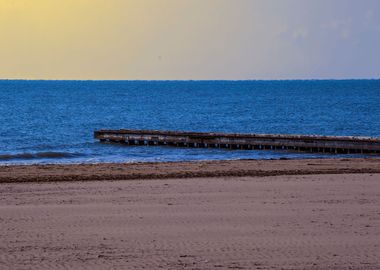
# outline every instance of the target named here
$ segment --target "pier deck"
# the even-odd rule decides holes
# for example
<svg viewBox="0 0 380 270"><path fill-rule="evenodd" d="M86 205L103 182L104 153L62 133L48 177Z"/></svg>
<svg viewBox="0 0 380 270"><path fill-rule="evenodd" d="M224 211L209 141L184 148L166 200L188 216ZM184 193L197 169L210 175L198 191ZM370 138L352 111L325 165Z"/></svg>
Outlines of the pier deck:
<svg viewBox="0 0 380 270"><path fill-rule="evenodd" d="M102 142L108 142L121 143L125 145L165 146L184 147L207 148L216 148L250 150L282 150L308 152L344 154L380 154L380 138L366 137L336 136L298 135L247 134L217 133L189 132L175 131L139 130L130 130L122 129L120 130L99 130L94 132L94 137Z"/></svg>

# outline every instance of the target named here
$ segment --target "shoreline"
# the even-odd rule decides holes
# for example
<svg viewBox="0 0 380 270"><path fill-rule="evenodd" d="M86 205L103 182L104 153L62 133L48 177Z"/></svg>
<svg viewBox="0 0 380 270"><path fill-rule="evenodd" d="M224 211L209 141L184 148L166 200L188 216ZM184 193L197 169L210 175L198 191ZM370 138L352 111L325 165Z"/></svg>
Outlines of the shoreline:
<svg viewBox="0 0 380 270"><path fill-rule="evenodd" d="M245 160L202 161L168 162L124 163L71 164L21 165L8 165L0 166L0 183L51 182L96 181L132 180L151 179L192 178L235 177L259 177L289 175L305 175L340 174L380 173L380 158L354 158L320 159L314 159Z"/></svg>

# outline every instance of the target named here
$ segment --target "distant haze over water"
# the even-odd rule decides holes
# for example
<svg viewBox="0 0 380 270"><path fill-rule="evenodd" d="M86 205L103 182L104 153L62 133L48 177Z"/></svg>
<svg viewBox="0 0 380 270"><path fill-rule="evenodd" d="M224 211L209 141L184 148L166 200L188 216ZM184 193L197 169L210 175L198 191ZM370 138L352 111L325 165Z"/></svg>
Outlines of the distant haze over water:
<svg viewBox="0 0 380 270"><path fill-rule="evenodd" d="M22 81L2 80L0 84L0 164L29 163L51 163L161 161L289 157L294 158L315 157L320 155L264 151L230 151L214 149L196 149L153 147L125 147L117 145L103 145L93 140L93 131L97 129L146 129L249 133L347 135L380 137L380 80L359 80L291 81Z"/></svg>

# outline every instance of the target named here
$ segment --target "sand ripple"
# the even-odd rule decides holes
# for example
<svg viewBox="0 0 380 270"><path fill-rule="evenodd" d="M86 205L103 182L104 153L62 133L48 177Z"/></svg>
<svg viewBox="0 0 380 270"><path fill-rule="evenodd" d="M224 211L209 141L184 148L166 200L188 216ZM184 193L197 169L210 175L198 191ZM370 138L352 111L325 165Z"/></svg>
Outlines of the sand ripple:
<svg viewBox="0 0 380 270"><path fill-rule="evenodd" d="M222 178L208 178L153 180L83 182L67 183L25 183L0 185L0 222L1 230L0 253L0 269L364 269L380 269L380 210L380 174L335 175L323 175Z"/></svg>

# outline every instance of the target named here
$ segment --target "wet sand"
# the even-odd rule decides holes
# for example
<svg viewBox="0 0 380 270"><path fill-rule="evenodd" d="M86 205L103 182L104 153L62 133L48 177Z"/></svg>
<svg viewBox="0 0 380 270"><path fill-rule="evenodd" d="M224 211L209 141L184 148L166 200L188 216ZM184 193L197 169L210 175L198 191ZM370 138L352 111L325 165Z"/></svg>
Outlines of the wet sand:
<svg viewBox="0 0 380 270"><path fill-rule="evenodd" d="M7 166L0 166L0 183L33 182L85 181L104 180L126 180L149 179L189 178L212 177L220 177L265 176L288 175L323 174L364 173L380 173L380 158L360 158L355 159L310 159L288 160L246 160L224 161L177 162L148 163L100 164L58 165Z"/></svg>
<svg viewBox="0 0 380 270"><path fill-rule="evenodd" d="M89 175L91 165L75 165L77 169L70 172L63 170L72 166L1 167L0 174L3 182L0 186L0 269L364 269L380 269L380 174L374 173L380 169L378 160L362 160L317 161L260 161L181 163L186 172L194 168L189 180L184 173L180 178L156 179L142 178L153 174L147 168L158 166L151 171L161 173L160 178L164 178L180 172L179 163L116 165L96 165L98 172L106 168L112 171L122 167L125 171L114 175L134 175L133 181L114 180L110 177L100 181L72 181L85 178L60 178L59 169L69 175ZM196 177L198 167L202 174L211 171L216 165L218 174L231 171L252 174L260 172L262 176L216 175L212 177ZM28 170L42 173L33 175L28 183Z"/></svg>

